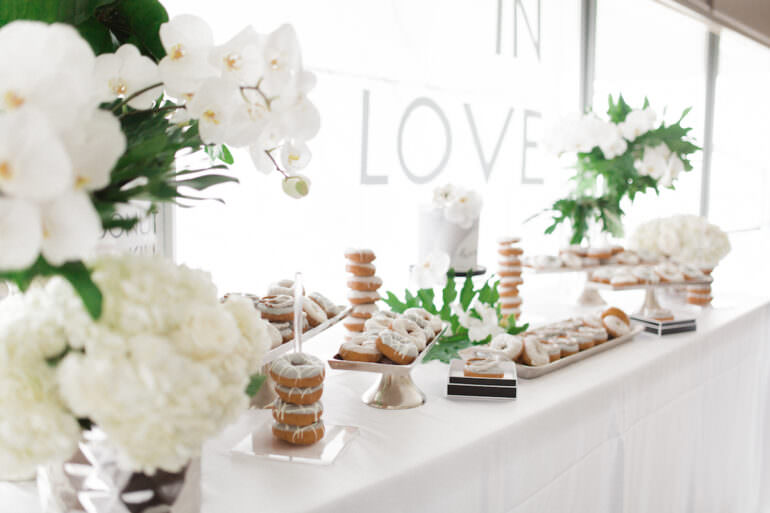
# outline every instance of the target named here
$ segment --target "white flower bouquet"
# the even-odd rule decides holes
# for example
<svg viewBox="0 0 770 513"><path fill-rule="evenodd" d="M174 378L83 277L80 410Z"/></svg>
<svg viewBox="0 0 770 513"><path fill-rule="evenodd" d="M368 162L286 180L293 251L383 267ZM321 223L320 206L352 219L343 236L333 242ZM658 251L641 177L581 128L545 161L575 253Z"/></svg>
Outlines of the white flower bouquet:
<svg viewBox="0 0 770 513"><path fill-rule="evenodd" d="M561 222L570 221L572 230L571 244L579 244L586 238L591 220L600 223L602 231L619 237L623 235L621 200L627 198L632 202L636 195L651 189L657 193L660 187L671 188L681 172L691 170L690 155L701 149L688 139L689 128L684 128L681 124L689 109L685 110L677 122L669 125L657 122L657 114L650 108L646 99L641 109L632 109L619 94L617 103L609 96L608 120L604 120L591 113L564 121L551 135L547 145L556 153L572 152L577 154L575 181L575 190L566 198L557 200L548 211L553 213L553 222L545 231L550 235Z"/></svg>
<svg viewBox="0 0 770 513"><path fill-rule="evenodd" d="M717 226L709 223L704 217L689 215L678 215L673 217L655 219L638 226L629 241L632 248L671 258L676 261L704 269L712 269L732 250L727 234Z"/></svg>
<svg viewBox="0 0 770 513"><path fill-rule="evenodd" d="M452 185L451 183L434 189L432 203L434 208L442 210L445 219L450 222L456 224L462 228L469 229L480 216L483 202L480 194L475 191Z"/></svg>
<svg viewBox="0 0 770 513"><path fill-rule="evenodd" d="M309 181L297 173L306 166L311 156L306 144L320 129L319 113L306 96L314 85L314 76L303 69L298 41L291 26L285 25L268 34L259 34L249 26L223 45L214 45L211 29L199 18L185 14L170 20L158 0L99 2L29 2L25 0L6 0L0 10L0 247L0 278L14 282L24 291L36 276L62 275L75 287L93 318L99 318L102 298L83 262L105 230L118 227L130 230L140 219L123 219L115 215L117 207L135 200L148 200L154 210L157 202L200 199L193 194L218 184L237 181L234 177L212 173L233 162L228 146L248 148L257 170L281 172L284 190L294 198L308 194ZM199 154L206 162L179 169L177 158ZM15 18L63 21L52 24Z"/></svg>
<svg viewBox="0 0 770 513"><path fill-rule="evenodd" d="M162 259L144 256L108 256L91 262L95 284L105 293L102 317L97 322L88 314L70 284L58 277L32 286L26 294L11 296L0 304L0 480L30 475L38 465L65 460L74 454L82 429L96 425L106 434L118 453L118 462L123 469L151 474L158 469L175 473L198 453L203 442L235 419L249 405L246 390L270 344L266 327L249 299L236 296L221 304L209 275Z"/></svg>

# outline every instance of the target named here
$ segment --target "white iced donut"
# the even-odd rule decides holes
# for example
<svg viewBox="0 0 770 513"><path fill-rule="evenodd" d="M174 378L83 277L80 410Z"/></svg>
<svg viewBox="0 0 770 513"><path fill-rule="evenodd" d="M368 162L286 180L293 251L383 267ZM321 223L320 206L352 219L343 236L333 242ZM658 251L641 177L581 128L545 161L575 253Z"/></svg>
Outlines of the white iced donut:
<svg viewBox="0 0 770 513"><path fill-rule="evenodd" d="M575 269L579 269L583 267L583 259L579 256L570 252L566 252L562 254L561 253L560 258L564 266L570 268Z"/></svg>
<svg viewBox="0 0 770 513"><path fill-rule="evenodd" d="M680 282L685 281L684 275L676 264L667 263L663 263L655 267L655 271L660 277L663 281L670 282Z"/></svg>
<svg viewBox="0 0 770 513"><path fill-rule="evenodd" d="M397 364L408 364L415 360L419 353L417 347L414 343L412 338L394 331L387 329L380 332L377 339L377 347L382 354Z"/></svg>
<svg viewBox="0 0 770 513"><path fill-rule="evenodd" d="M289 353L278 358L273 362L270 368L270 375L277 384L287 387L314 387L322 383L325 375L325 367L323 362L315 356L304 353Z"/></svg>
<svg viewBox="0 0 770 513"><path fill-rule="evenodd" d="M523 341L521 337L512 335L506 333L502 333L494 336L490 343L490 348L500 351L513 361L518 358L522 351L523 345Z"/></svg>
<svg viewBox="0 0 770 513"><path fill-rule="evenodd" d="M380 311L365 321L364 330L368 332L377 332L388 328L391 322L397 318L398 318L398 314L388 311Z"/></svg>
<svg viewBox="0 0 770 513"><path fill-rule="evenodd" d="M428 312L424 309L415 307L405 310L404 313L406 315L415 315L420 316L425 319L433 330L434 334L438 334L442 329L443 327L441 318Z"/></svg>
<svg viewBox="0 0 770 513"><path fill-rule="evenodd" d="M544 345L542 344L537 336L525 336L523 342L523 348L520 357L525 364L533 366L540 366L548 364L550 360L549 354Z"/></svg>
<svg viewBox="0 0 770 513"><path fill-rule="evenodd" d="M325 296L318 292L314 292L309 294L308 298L317 304L323 309L326 314L328 318L332 318L341 312L345 308L335 304L335 303Z"/></svg>
<svg viewBox="0 0 770 513"><path fill-rule="evenodd" d="M404 317L399 317L391 322L389 328L393 331L409 337L415 345L420 352L425 349L427 342L427 338L425 333L417 323Z"/></svg>
<svg viewBox="0 0 770 513"><path fill-rule="evenodd" d="M498 378L503 378L504 372L499 360L492 358L474 358L466 361L464 369L464 376L469 377Z"/></svg>
<svg viewBox="0 0 770 513"><path fill-rule="evenodd" d="M312 424L319 420L323 412L323 405L320 401L307 405L298 405L285 402L278 397L273 404L272 410L274 419L278 422L296 426L304 426Z"/></svg>
<svg viewBox="0 0 770 513"><path fill-rule="evenodd" d="M377 291L364 291L350 290L347 296L350 303L354 305L367 304L374 303L382 298Z"/></svg>
<svg viewBox="0 0 770 513"><path fill-rule="evenodd" d="M645 266L637 266L631 269L631 274L637 278L643 283L655 284L660 282L660 278L656 272L649 267Z"/></svg>
<svg viewBox="0 0 770 513"><path fill-rule="evenodd" d="M345 360L372 362L376 362L380 360L382 356L381 352L377 348L376 343L377 335L364 333L356 333L349 338L341 345L339 354Z"/></svg>
<svg viewBox="0 0 770 513"><path fill-rule="evenodd" d="M284 338L280 330L271 323L267 321L266 325L269 337L270 337L271 344L270 348L272 349L282 344Z"/></svg>

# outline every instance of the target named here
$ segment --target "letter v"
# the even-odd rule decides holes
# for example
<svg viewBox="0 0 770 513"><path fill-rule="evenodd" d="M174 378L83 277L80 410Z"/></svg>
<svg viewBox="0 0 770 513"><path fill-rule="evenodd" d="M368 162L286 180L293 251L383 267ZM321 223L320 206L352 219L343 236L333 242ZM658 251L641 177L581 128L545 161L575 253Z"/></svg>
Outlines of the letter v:
<svg viewBox="0 0 770 513"><path fill-rule="evenodd" d="M469 104L464 104L465 110L476 148L485 178L486 183L488 181L502 145L503 140L510 122L513 112L513 108L509 108L507 115L490 160L486 161L480 138L473 116L471 108Z"/></svg>

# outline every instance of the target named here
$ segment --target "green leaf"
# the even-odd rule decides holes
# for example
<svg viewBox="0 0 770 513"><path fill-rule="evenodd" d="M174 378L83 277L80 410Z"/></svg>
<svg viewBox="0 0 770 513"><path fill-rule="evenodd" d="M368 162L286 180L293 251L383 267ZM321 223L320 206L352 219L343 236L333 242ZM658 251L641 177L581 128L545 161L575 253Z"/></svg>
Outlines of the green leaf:
<svg viewBox="0 0 770 513"><path fill-rule="evenodd" d="M267 378L267 376L263 374L255 374L250 377L250 380L245 390L246 395L249 397L254 397L260 389L265 382Z"/></svg>
<svg viewBox="0 0 770 513"><path fill-rule="evenodd" d="M91 17L94 12L98 7L109 3L114 0L1 0L0 5L0 27L12 21L21 19L42 21L50 23L59 22L75 25L79 25Z"/></svg>
<svg viewBox="0 0 770 513"><path fill-rule="evenodd" d="M449 321L451 316L451 305L457 297L457 293L455 279L455 270L450 268L447 273L447 280L444 288L442 294L443 305L439 313L440 317L445 321Z"/></svg>
<svg viewBox="0 0 770 513"><path fill-rule="evenodd" d="M625 101L621 93L619 94L617 103L613 103L612 95L609 96L609 107L607 113L611 121L616 124L623 122L628 114L632 109Z"/></svg>
<svg viewBox="0 0 770 513"><path fill-rule="evenodd" d="M200 191L219 184L231 182L232 183L239 183L238 179L234 177L224 175L208 174L199 177L177 181L174 185L179 186L190 187L196 190Z"/></svg>
<svg viewBox="0 0 770 513"><path fill-rule="evenodd" d="M497 304L499 297L498 287L499 285L499 281L495 281L491 287L489 283L489 279L480 290L478 294L479 301L484 304L493 305Z"/></svg>
<svg viewBox="0 0 770 513"><path fill-rule="evenodd" d="M407 289L406 291L405 289L405 300L406 298L405 304L407 309L415 307L419 307L420 305L418 298L414 295Z"/></svg>
<svg viewBox="0 0 770 513"><path fill-rule="evenodd" d="M58 273L67 279L81 298L87 311L94 320L98 320L102 312L102 293L91 278L91 273L82 262L68 262L57 268Z"/></svg>
<svg viewBox="0 0 770 513"><path fill-rule="evenodd" d="M221 153L220 160L221 160L225 163L231 165L234 163L234 159L229 149L224 143L221 147Z"/></svg>
<svg viewBox="0 0 770 513"><path fill-rule="evenodd" d="M462 309L466 311L471 303L473 298L475 294L472 276L472 273L469 272L466 277L462 288L460 294L460 302Z"/></svg>
<svg viewBox="0 0 770 513"><path fill-rule="evenodd" d="M397 296L391 292L387 290L386 295L387 297L382 299L390 308L393 311L397 313L403 313L407 308L406 304L400 301Z"/></svg>
<svg viewBox="0 0 770 513"><path fill-rule="evenodd" d="M75 27L83 38L88 42L96 55L100 55L106 53L114 53L117 48L113 40L109 29L94 18L90 17Z"/></svg>
<svg viewBox="0 0 770 513"><path fill-rule="evenodd" d="M506 330L507 333L513 335L517 335L528 330L529 326L529 322L521 326L516 326L516 320L515 315L510 315L508 319L508 326Z"/></svg>
<svg viewBox="0 0 770 513"><path fill-rule="evenodd" d="M110 30L121 44L128 43L136 45L142 53L156 61L160 61L166 54L160 40L159 33L160 25L168 21L168 15L162 4L156 0L118 0L108 5L102 7L96 11L96 18Z"/></svg>
<svg viewBox="0 0 770 513"><path fill-rule="evenodd" d="M435 342L426 353L423 359L423 363L433 360L438 360L444 363L449 363L453 359L459 358L458 351L470 346L470 342L467 337L467 333L440 338L436 343Z"/></svg>
<svg viewBox="0 0 770 513"><path fill-rule="evenodd" d="M419 289L417 295L422 303L422 308L423 308L430 313L436 315L438 312L434 304L434 296L435 294L433 289Z"/></svg>

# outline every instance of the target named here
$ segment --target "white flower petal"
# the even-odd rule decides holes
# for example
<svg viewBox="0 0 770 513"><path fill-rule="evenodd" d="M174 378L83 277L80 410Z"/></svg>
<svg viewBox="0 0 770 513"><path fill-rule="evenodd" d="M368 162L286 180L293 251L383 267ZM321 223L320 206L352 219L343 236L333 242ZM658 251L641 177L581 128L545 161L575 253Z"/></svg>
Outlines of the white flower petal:
<svg viewBox="0 0 770 513"><path fill-rule="evenodd" d="M37 206L26 201L12 198L0 197L0 249L0 270L18 270L27 268L35 262L40 252L42 241L42 228L40 212Z"/></svg>
<svg viewBox="0 0 770 513"><path fill-rule="evenodd" d="M47 261L54 265L60 265L70 260L84 259L92 250L102 235L102 228L99 216L88 195L83 192L69 192L42 207L43 228L43 235L42 252Z"/></svg>
<svg viewBox="0 0 770 513"><path fill-rule="evenodd" d="M95 110L90 118L83 120L79 126L63 135L63 140L72 159L72 165L75 178L75 187L91 191L101 189L109 184L111 171L126 149L126 138L122 131L120 123L116 117L109 112L102 110Z"/></svg>
<svg viewBox="0 0 770 513"><path fill-rule="evenodd" d="M192 118L199 120L199 130L202 140L206 143L220 144L225 142L237 109L242 101L238 93L238 88L230 81L218 78L209 78L204 82L193 98L187 105L188 112Z"/></svg>
<svg viewBox="0 0 770 513"><path fill-rule="evenodd" d="M295 172L305 168L312 157L307 145L301 141L293 141L285 144L281 149L281 161L286 171Z"/></svg>

